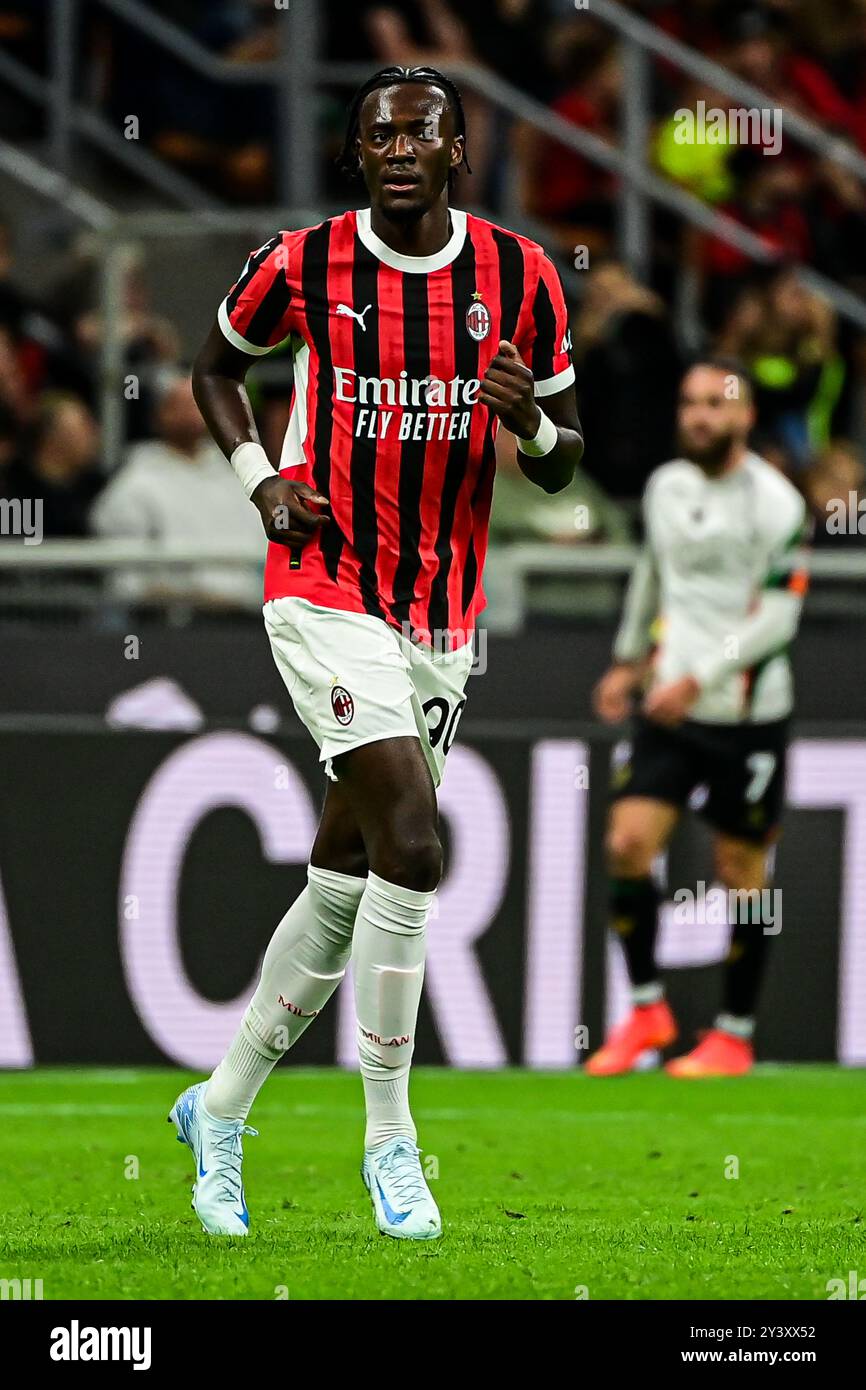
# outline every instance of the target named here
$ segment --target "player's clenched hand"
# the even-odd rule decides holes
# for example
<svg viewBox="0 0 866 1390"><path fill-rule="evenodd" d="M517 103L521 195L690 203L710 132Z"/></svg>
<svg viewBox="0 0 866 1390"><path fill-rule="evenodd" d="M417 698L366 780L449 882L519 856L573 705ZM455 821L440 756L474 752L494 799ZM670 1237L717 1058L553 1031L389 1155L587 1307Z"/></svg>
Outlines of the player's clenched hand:
<svg viewBox="0 0 866 1390"><path fill-rule="evenodd" d="M481 383L478 400L498 415L504 425L517 436L526 439L535 438L541 423L541 412L535 401L533 373L522 362L518 350L513 343L501 339L496 354L491 361Z"/></svg>
<svg viewBox="0 0 866 1390"><path fill-rule="evenodd" d="M608 723L619 723L627 717L631 709L631 701L638 682L638 674L634 666L627 664L620 664L609 669L597 684L593 693L593 706L598 717Z"/></svg>
<svg viewBox="0 0 866 1390"><path fill-rule="evenodd" d="M294 548L304 547L320 528L328 523L329 518L305 504L328 506L328 500L304 482L288 480L278 476L273 478L267 478L253 491L251 499L258 509L268 539Z"/></svg>
<svg viewBox="0 0 866 1390"><path fill-rule="evenodd" d="M686 675L676 680L659 686L649 692L644 701L643 710L647 718L667 727L674 727L683 721L700 693L700 685L694 676Z"/></svg>

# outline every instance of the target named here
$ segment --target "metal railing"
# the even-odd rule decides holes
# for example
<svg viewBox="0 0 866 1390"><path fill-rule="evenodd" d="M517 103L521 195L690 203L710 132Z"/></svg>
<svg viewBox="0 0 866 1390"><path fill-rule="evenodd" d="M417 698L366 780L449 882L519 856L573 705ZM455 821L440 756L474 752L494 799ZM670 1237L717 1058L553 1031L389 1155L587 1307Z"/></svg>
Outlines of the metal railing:
<svg viewBox="0 0 866 1390"><path fill-rule="evenodd" d="M223 543L215 545L161 542L150 539L128 538L93 538L44 539L36 543L6 539L0 546L0 571L20 573L80 571L110 572L115 569L156 570L175 567L201 566L256 567L247 548L233 548ZM266 540L263 534L261 563L264 564Z"/></svg>
<svg viewBox="0 0 866 1390"><path fill-rule="evenodd" d="M66 619L85 619L103 628L115 625L132 610L147 609L172 626L189 624L199 612L260 616L266 543L262 535L261 557L257 559L245 548L221 544L197 546L131 538L44 539L37 544L14 540L0 541L0 623L49 623Z"/></svg>
<svg viewBox="0 0 866 1390"><path fill-rule="evenodd" d="M49 619L53 613L123 610L131 601L112 592L110 581L117 575L174 574L179 584L190 571L216 567L247 573L262 569L247 552L227 547L121 539L46 539L37 545L11 540L0 543L0 621L13 614L38 612ZM530 606L532 582L540 578L574 580L576 615L581 611L581 582L601 579L626 580L639 550L635 545L586 545L569 548L536 543L492 544L486 561L485 583L492 604L483 621L492 632L519 632L524 627ZM810 617L863 615L866 604L866 549L859 551L814 551L802 556L815 582L805 610ZM196 596L173 593L141 601L192 615L196 610ZM621 606L619 585L598 603L596 595L589 617L613 619ZM234 606L258 615L261 601L254 593L248 601ZM81 583L84 575L106 579L106 585ZM856 594L844 589L846 585L856 586ZM15 577L11 588L7 576Z"/></svg>

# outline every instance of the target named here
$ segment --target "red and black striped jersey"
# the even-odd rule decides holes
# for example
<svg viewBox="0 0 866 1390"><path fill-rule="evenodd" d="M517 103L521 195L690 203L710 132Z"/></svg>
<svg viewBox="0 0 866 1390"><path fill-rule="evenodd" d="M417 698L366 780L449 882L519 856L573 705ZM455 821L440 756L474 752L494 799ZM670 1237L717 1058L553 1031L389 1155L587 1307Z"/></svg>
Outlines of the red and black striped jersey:
<svg viewBox="0 0 866 1390"><path fill-rule="evenodd" d="M450 210L452 233L446 246L428 258L398 255L372 231L370 210L362 208L302 230L282 232L252 254L218 313L226 339L244 352L260 356L290 338L294 363L292 412L280 462L282 476L305 481L329 499L330 521L300 553L271 543L265 571L265 599L297 595L319 605L370 614L428 641L455 648L467 642L485 602L481 582L495 469L494 444L499 421L477 398L481 381L501 339L512 341L533 373L537 397L557 392L574 382L567 312L557 270L538 244L460 210Z"/></svg>

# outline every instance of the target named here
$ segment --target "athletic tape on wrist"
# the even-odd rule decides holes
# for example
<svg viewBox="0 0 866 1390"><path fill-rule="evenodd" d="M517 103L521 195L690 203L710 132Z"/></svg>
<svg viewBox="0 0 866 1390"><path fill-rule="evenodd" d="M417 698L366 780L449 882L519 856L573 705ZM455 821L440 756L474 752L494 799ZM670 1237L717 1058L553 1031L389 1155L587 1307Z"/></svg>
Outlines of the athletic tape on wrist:
<svg viewBox="0 0 866 1390"><path fill-rule="evenodd" d="M528 456L541 457L551 452L558 442L558 431L556 425L541 411L541 420L539 428L535 436L531 439L527 440L517 437L517 444L518 450Z"/></svg>
<svg viewBox="0 0 866 1390"><path fill-rule="evenodd" d="M248 441L238 446L231 455L231 465L243 487L248 498L250 498L258 485L267 478L279 476L271 464L261 444L252 441Z"/></svg>

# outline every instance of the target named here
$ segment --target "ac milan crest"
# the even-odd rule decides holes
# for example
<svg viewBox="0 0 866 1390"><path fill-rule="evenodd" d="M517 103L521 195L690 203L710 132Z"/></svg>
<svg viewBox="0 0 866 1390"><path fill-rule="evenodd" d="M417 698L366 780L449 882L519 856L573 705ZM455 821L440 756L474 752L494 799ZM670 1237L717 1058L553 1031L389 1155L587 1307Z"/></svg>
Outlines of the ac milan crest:
<svg viewBox="0 0 866 1390"><path fill-rule="evenodd" d="M337 684L331 690L331 703L333 712L338 722L342 725L349 725L354 715L354 699L345 688Z"/></svg>
<svg viewBox="0 0 866 1390"><path fill-rule="evenodd" d="M489 311L482 299L479 291L473 293L472 302L467 310L466 317L466 326L471 337L478 342L482 341L490 334L491 320Z"/></svg>

